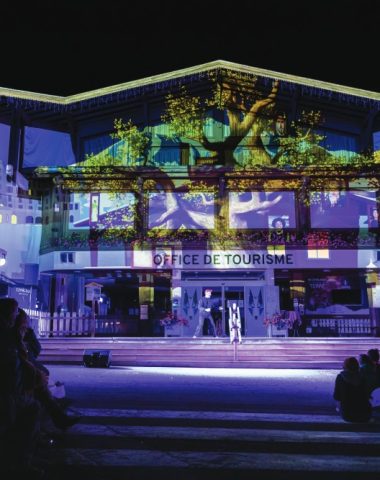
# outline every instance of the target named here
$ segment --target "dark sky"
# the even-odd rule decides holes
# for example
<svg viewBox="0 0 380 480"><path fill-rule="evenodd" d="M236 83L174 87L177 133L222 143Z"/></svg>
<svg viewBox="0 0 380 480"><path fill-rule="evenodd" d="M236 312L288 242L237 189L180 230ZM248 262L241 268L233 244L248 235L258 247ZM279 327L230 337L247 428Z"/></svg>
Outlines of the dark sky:
<svg viewBox="0 0 380 480"><path fill-rule="evenodd" d="M2 42L1 57L0 86L51 94L66 95L95 89L220 59L239 63L380 92L380 60L380 1L376 0L260 0L142 0L134 3L130 0L110 0L101 2L96 0L37 1L29 2L29 6L22 7L15 1L2 5L0 38Z"/></svg>

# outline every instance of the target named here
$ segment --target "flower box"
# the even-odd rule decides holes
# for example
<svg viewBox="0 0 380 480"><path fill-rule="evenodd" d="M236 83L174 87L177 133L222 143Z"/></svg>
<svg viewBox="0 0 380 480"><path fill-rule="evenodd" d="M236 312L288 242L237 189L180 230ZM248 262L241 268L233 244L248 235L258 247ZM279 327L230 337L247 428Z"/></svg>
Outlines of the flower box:
<svg viewBox="0 0 380 480"><path fill-rule="evenodd" d="M171 325L167 325L163 328L165 328L165 337L182 337L183 335L183 325L179 323Z"/></svg>
<svg viewBox="0 0 380 480"><path fill-rule="evenodd" d="M270 337L288 337L288 329L285 327L283 326L269 325L267 327L267 336Z"/></svg>

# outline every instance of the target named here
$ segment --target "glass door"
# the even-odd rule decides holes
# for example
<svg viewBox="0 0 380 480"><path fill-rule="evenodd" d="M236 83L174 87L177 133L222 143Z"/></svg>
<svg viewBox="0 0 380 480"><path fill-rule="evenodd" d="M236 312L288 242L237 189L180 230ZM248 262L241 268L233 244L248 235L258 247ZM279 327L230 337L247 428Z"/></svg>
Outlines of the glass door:
<svg viewBox="0 0 380 480"><path fill-rule="evenodd" d="M199 301L205 294L205 289L212 289L211 299L212 301L212 317L215 324L218 337L229 337L229 307L236 301L239 310L241 321L241 332L242 336L265 336L266 331L263 325L264 307L264 286L258 282L228 281L214 281L213 279L201 280L182 283L181 300L181 315L187 319L189 325L186 331L186 336L193 336L198 324L199 318ZM203 335L211 335L211 329L207 321L205 321Z"/></svg>
<svg viewBox="0 0 380 480"><path fill-rule="evenodd" d="M236 302L240 310L241 322L241 334L245 336L245 325L244 302L244 286L225 286L227 285L216 286L210 283L205 285L202 289L202 297L206 289L212 289L211 299L213 304L211 313L216 327L218 337L229 336L229 308L233 302ZM203 334L206 335L211 333L209 330L209 325L205 322Z"/></svg>

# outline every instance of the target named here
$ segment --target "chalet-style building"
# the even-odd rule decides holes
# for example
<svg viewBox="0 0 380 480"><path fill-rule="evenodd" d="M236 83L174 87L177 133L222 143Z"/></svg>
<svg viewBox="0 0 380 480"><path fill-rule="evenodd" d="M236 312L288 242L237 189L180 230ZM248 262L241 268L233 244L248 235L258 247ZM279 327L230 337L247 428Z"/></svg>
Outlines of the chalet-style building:
<svg viewBox="0 0 380 480"><path fill-rule="evenodd" d="M177 335L192 337L198 321L198 302L206 287L212 288L219 336L228 333L228 314L233 301L240 309L243 336L258 337L267 335L267 323L279 318L302 318L301 336L374 336L379 334L380 282L379 192L380 170L380 94L217 60L211 63L64 98L0 88L0 253L5 251L6 263L0 262L0 295L17 295L25 307L41 312L96 316L95 333L128 336L168 336L171 319L176 319Z"/></svg>

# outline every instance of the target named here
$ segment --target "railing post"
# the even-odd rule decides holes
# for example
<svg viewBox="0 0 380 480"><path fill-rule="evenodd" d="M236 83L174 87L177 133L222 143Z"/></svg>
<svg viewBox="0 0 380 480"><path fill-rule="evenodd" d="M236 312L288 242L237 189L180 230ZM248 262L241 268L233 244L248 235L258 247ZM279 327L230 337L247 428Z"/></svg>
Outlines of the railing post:
<svg viewBox="0 0 380 480"><path fill-rule="evenodd" d="M92 312L90 326L90 335L91 337L95 337L96 324L95 305L95 299L93 296L92 303Z"/></svg>

